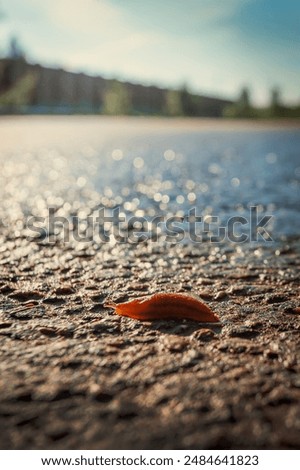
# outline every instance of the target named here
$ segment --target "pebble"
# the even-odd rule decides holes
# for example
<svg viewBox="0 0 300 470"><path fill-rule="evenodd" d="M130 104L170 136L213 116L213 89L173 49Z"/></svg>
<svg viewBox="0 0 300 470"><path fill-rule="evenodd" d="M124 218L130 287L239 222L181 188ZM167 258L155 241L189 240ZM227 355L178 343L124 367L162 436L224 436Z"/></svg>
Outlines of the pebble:
<svg viewBox="0 0 300 470"><path fill-rule="evenodd" d="M75 293L76 292L74 288L70 286L60 286L62 287L58 287L55 291L55 294L59 296L60 295L70 295Z"/></svg>
<svg viewBox="0 0 300 470"><path fill-rule="evenodd" d="M201 342L209 342L215 339L217 339L217 336L215 332L209 329L204 328L196 331L192 334L191 339Z"/></svg>
<svg viewBox="0 0 300 470"><path fill-rule="evenodd" d="M50 327L41 327L39 330L43 335L48 336L55 336L57 335L57 331L56 328Z"/></svg>
<svg viewBox="0 0 300 470"><path fill-rule="evenodd" d="M217 301L226 299L228 297L226 292L224 291L220 291L214 296L214 300L216 300Z"/></svg>
<svg viewBox="0 0 300 470"><path fill-rule="evenodd" d="M15 291L11 294L9 294L9 297L17 300L22 302L28 300L36 300L41 299L45 296L43 294L37 291Z"/></svg>
<svg viewBox="0 0 300 470"><path fill-rule="evenodd" d="M241 338L250 339L254 338L260 334L258 330L244 326L231 326L227 328L227 333L229 337L236 337Z"/></svg>
<svg viewBox="0 0 300 470"><path fill-rule="evenodd" d="M10 322L0 322L0 329L6 329L11 327L12 325L12 323Z"/></svg>

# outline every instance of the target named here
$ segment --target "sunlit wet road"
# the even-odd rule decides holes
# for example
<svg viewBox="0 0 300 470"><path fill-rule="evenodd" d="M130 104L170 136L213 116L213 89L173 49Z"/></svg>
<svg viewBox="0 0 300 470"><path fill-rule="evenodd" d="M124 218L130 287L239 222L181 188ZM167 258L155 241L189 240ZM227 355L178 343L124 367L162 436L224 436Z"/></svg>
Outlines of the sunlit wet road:
<svg viewBox="0 0 300 470"><path fill-rule="evenodd" d="M49 207L55 207L58 215L67 217L77 214L82 220L91 215L101 206L110 209L118 206L125 217L134 215L148 219L157 216L186 215L194 207L199 215L217 216L223 224L231 216L249 217L249 208L256 205L259 217L268 214L273 216L269 228L274 240L283 234L294 235L299 233L300 224L298 215L300 168L300 130L294 126L263 125L248 123L233 123L192 120L182 121L121 118L81 117L46 117L20 118L9 117L0 119L1 209L1 219L15 223L28 215L46 216Z"/></svg>

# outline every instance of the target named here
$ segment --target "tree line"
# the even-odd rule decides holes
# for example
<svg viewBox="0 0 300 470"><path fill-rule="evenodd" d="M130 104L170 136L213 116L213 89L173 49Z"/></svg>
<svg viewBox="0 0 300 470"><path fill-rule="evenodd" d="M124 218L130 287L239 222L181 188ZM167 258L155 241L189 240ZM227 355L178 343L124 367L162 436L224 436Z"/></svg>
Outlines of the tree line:
<svg viewBox="0 0 300 470"><path fill-rule="evenodd" d="M0 112L5 113L39 112L42 108L44 113L56 112L69 113L95 113L111 115L161 115L173 117L215 117L247 119L296 118L300 117L300 105L290 106L283 104L279 88L273 88L270 92L270 100L268 106L261 108L253 106L249 89L245 87L241 90L237 100L232 101L195 94L188 89L187 85L183 85L180 89L163 89L152 86L145 86L73 73L58 69L51 69L38 65L29 64L19 52L16 44L12 44L11 58L0 60Z"/></svg>
<svg viewBox="0 0 300 470"><path fill-rule="evenodd" d="M235 103L226 107L224 110L223 116L227 118L266 118L264 119L273 118L296 118L300 117L300 104L293 106L288 106L282 103L280 88L276 87L271 89L269 103L266 107L255 107L251 102L250 92L248 87L243 87L238 98Z"/></svg>

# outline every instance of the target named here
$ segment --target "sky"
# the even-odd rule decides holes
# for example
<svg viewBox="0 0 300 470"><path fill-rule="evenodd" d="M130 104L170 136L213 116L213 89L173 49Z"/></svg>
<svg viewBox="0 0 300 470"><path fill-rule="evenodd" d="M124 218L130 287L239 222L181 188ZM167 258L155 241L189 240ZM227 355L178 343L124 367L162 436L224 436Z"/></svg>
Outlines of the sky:
<svg viewBox="0 0 300 470"><path fill-rule="evenodd" d="M197 93L234 99L238 96L241 87L249 86L254 104L263 105L268 102L271 87L281 88L283 102L300 103L300 0L294 0L0 0L0 10L2 17L0 23L0 54L5 55L11 36L17 37L29 61L51 66L135 82L174 88L187 84L190 90Z"/></svg>

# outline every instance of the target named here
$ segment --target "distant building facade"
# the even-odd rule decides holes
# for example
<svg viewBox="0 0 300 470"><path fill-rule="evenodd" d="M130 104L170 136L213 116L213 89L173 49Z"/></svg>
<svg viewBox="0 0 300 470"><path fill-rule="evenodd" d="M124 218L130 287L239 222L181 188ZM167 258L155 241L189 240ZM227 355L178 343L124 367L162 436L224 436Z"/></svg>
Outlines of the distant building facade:
<svg viewBox="0 0 300 470"><path fill-rule="evenodd" d="M102 113L105 99L105 95L115 81L96 76L90 76L83 73L75 73L66 71L62 69L45 67L38 64L30 64L23 58L8 58L0 60L0 110L18 112L18 108L24 112L41 113L57 112L64 113ZM118 81L126 91L130 100L130 114L158 115L169 114L166 110L167 94L171 91L154 86L147 86ZM221 117L225 107L232 103L227 100L196 95L190 95L193 105L186 115L213 117Z"/></svg>

